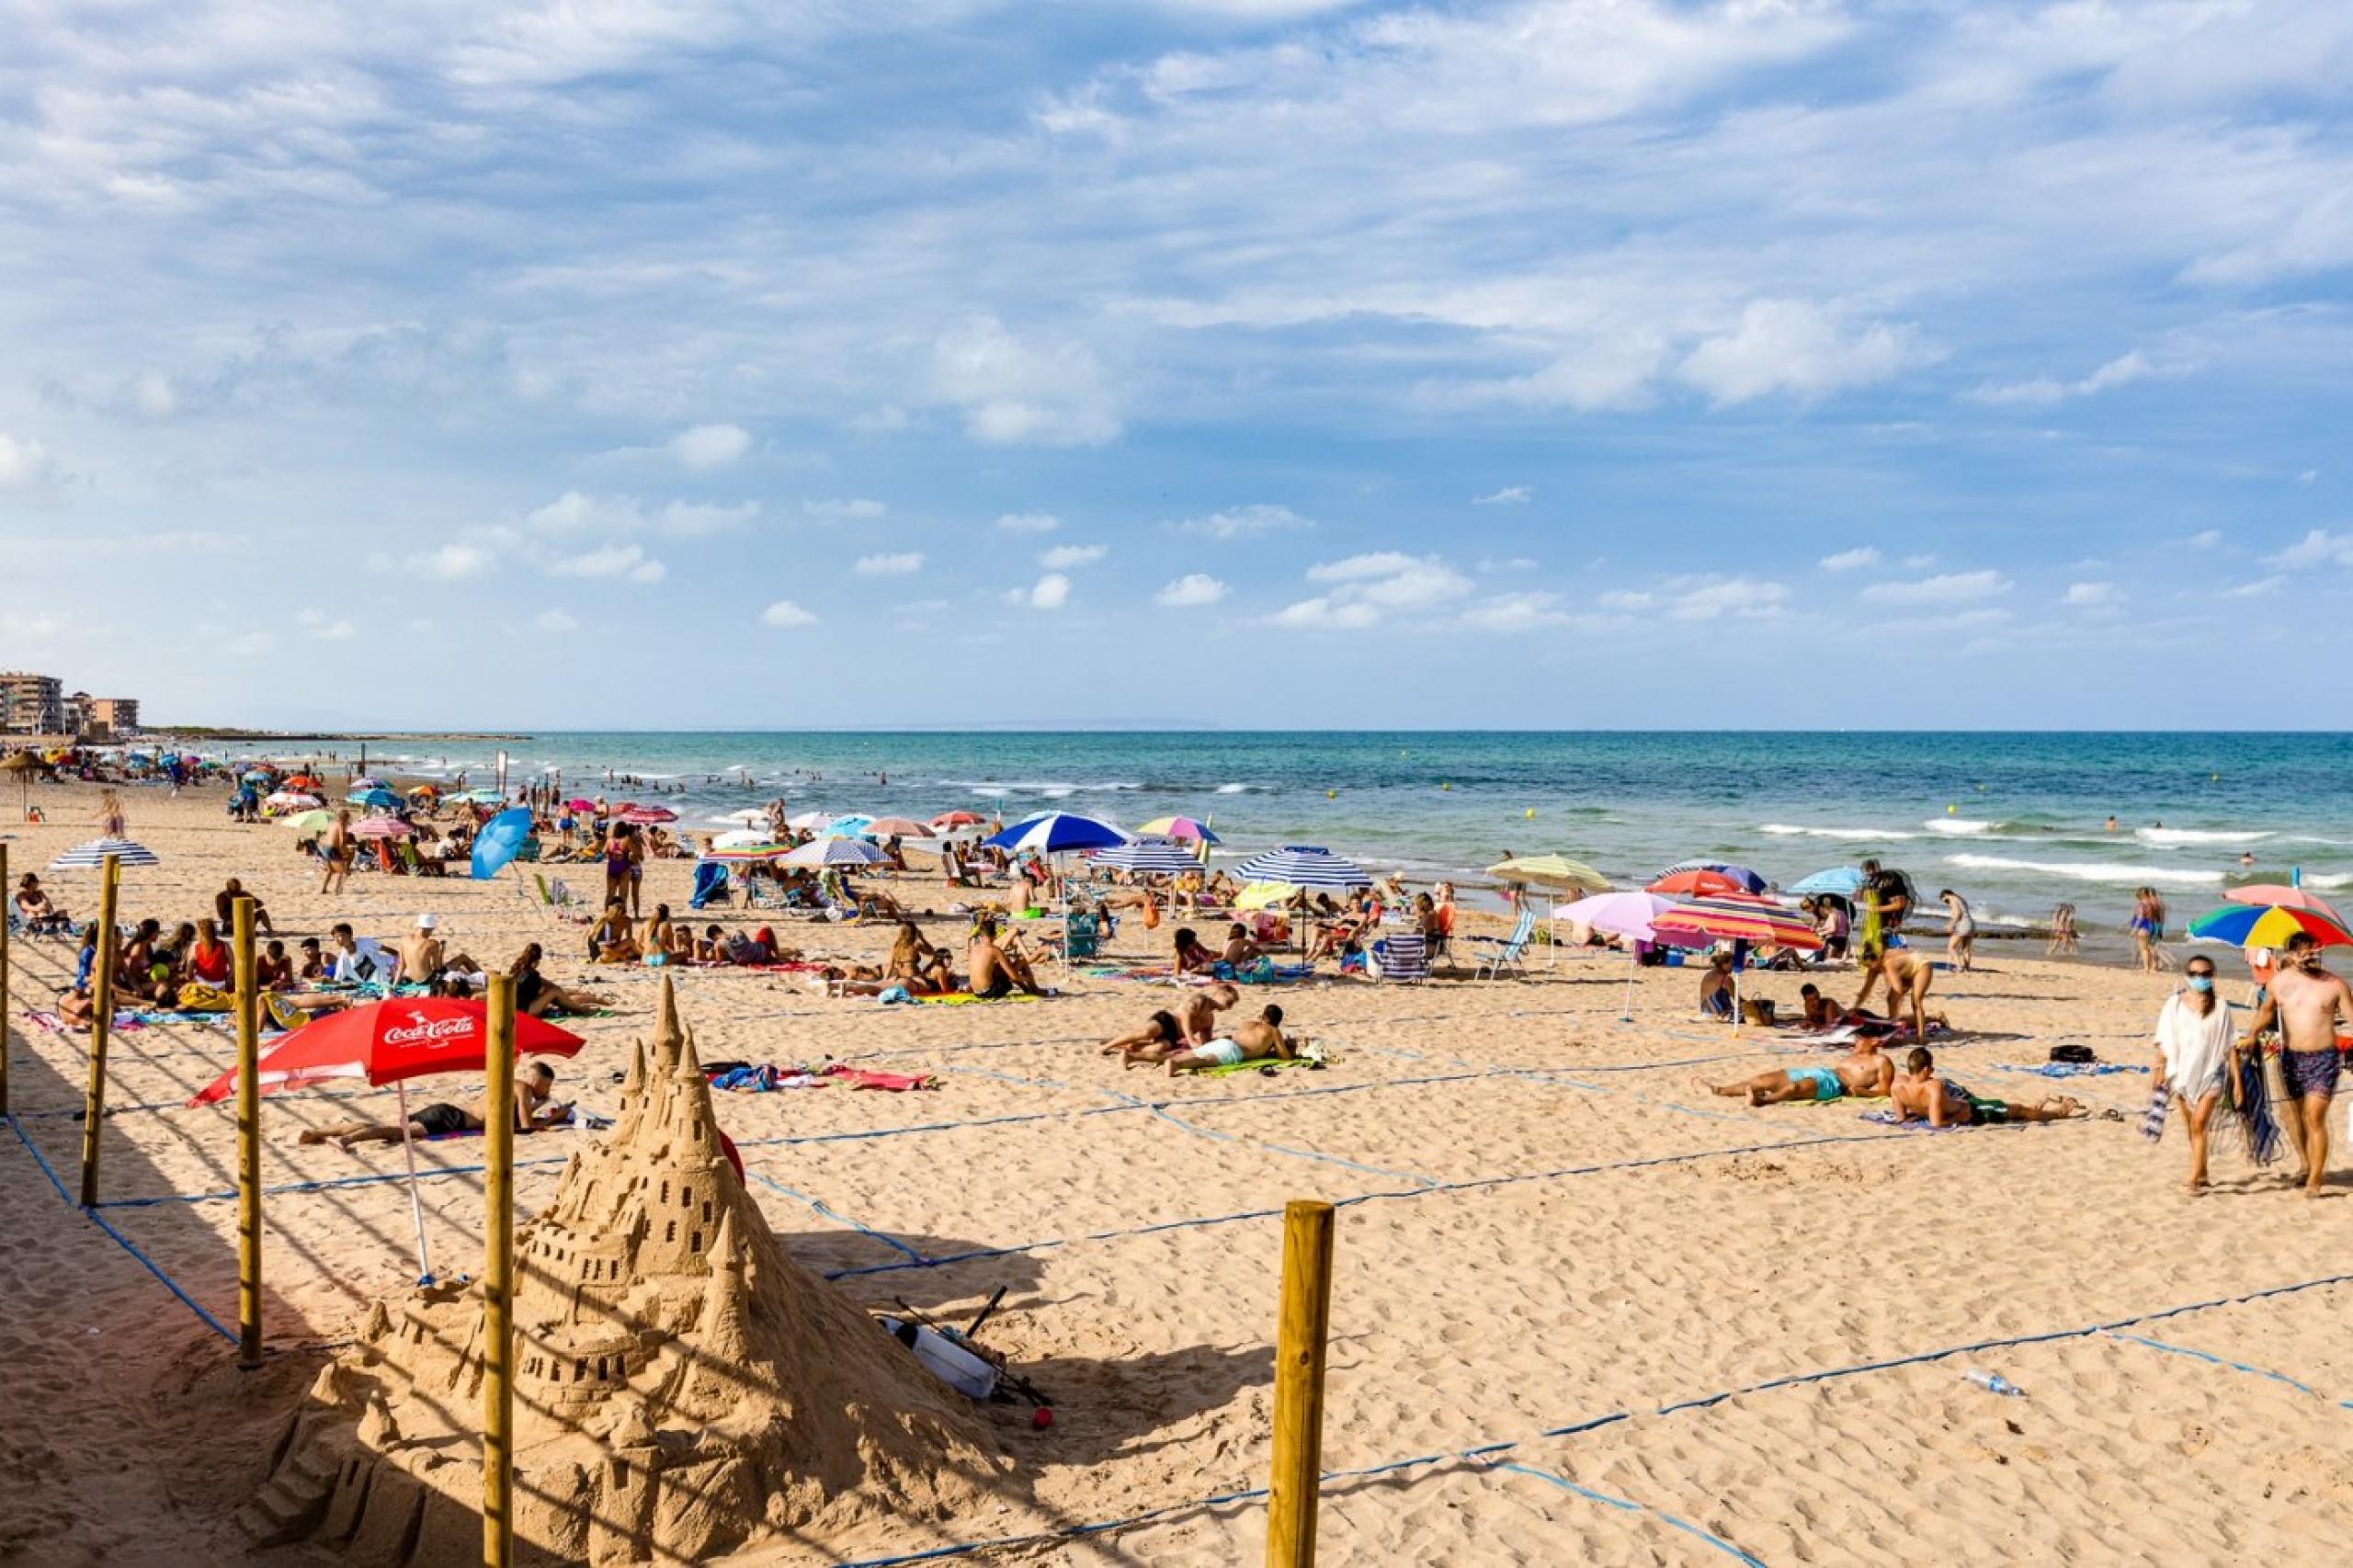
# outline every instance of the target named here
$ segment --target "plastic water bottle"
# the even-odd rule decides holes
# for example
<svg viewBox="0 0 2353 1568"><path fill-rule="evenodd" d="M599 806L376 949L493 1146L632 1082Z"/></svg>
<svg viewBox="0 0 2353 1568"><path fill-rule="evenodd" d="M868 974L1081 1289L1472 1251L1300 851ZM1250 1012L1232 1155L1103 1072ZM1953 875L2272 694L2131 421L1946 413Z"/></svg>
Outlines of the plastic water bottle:
<svg viewBox="0 0 2353 1568"><path fill-rule="evenodd" d="M1995 1394L2008 1397L2024 1397L2024 1392L1999 1375L1972 1369L1962 1373L1964 1379Z"/></svg>

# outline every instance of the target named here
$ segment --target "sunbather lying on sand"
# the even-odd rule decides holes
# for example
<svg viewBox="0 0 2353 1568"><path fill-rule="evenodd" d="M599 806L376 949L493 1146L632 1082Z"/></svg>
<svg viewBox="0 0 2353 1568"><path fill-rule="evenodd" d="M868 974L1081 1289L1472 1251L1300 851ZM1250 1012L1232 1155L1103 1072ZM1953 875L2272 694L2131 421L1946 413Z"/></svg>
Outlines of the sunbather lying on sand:
<svg viewBox="0 0 2353 1568"><path fill-rule="evenodd" d="M405 1124L352 1121L302 1131L298 1142L308 1146L332 1141L347 1150L362 1142L400 1142L404 1136L421 1138L483 1130L489 1107L480 1099L466 1107L437 1102L416 1109ZM536 1062L519 1073L513 1085L517 1131L529 1132L569 1121L573 1108L570 1103L557 1104L551 1099L555 1073L543 1062Z"/></svg>
<svg viewBox="0 0 2353 1568"><path fill-rule="evenodd" d="M1874 1097L1886 1096L1894 1075L1893 1063L1880 1051L1876 1040L1859 1040L1852 1053L1832 1063L1794 1067L1761 1074L1746 1080L1724 1085L1711 1085L1694 1074L1692 1085L1720 1096L1745 1097L1753 1108L1798 1100L1832 1100L1846 1095Z"/></svg>
<svg viewBox="0 0 2353 1568"><path fill-rule="evenodd" d="M1110 1040L1101 1049L1101 1054L1157 1062L1188 1046L1206 1046L1216 1035L1216 1015L1239 1001L1239 990L1230 983L1220 982L1188 994L1174 1012L1155 1011L1140 1029Z"/></svg>
<svg viewBox="0 0 2353 1568"><path fill-rule="evenodd" d="M1264 1009L1259 1018L1244 1021L1233 1028L1227 1038L1211 1040L1198 1049L1175 1051L1162 1058L1170 1075L1191 1070L1237 1065L1246 1061L1294 1059L1299 1053L1294 1044L1279 1029L1283 1016L1281 1007L1270 1005ZM1134 1065L1139 1058L1130 1055L1125 1065Z"/></svg>
<svg viewBox="0 0 2353 1568"><path fill-rule="evenodd" d="M1895 1078L1889 1095L1898 1122L1925 1119L1933 1128L2059 1121L2090 1115L2087 1108L2070 1096L2051 1096L2033 1105L1975 1096L1958 1084L1936 1076L1933 1053L1924 1047L1915 1047L1906 1057L1906 1072Z"/></svg>

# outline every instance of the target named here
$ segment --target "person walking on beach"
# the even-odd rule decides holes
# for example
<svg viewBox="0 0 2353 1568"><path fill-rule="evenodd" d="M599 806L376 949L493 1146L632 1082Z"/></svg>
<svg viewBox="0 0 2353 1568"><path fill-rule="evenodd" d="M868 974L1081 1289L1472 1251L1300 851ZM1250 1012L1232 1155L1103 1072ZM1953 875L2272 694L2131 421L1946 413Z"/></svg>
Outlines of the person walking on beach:
<svg viewBox="0 0 2353 1568"><path fill-rule="evenodd" d="M338 811L323 850L325 867L320 889L321 895L344 892L357 854L356 844L351 830L351 812L347 807Z"/></svg>
<svg viewBox="0 0 2353 1568"><path fill-rule="evenodd" d="M127 817L119 792L110 787L102 790L100 810L94 822L101 828L101 836L108 839L121 839L127 835Z"/></svg>
<svg viewBox="0 0 2353 1568"><path fill-rule="evenodd" d="M2306 1170L2305 1196L2320 1197L2325 1183L2328 1148L2327 1119L2342 1062L2336 1040L2339 1017L2353 1018L2353 992L2345 980L2322 966L2319 948L2310 933L2299 931L2288 939L2282 962L2248 1029L2252 1037L2276 1026L2283 1030L2285 1049L2281 1060L2287 1084L2300 1108Z"/></svg>
<svg viewBox="0 0 2353 1568"><path fill-rule="evenodd" d="M1973 964L1973 944L1977 929L1972 910L1966 900L1951 889L1940 890L1938 896L1948 911L1950 918L1948 943L1948 952L1959 972L1970 972Z"/></svg>
<svg viewBox="0 0 2353 1568"><path fill-rule="evenodd" d="M2192 1146L2187 1189L2192 1196L2208 1188L2208 1131L2228 1077L2235 1039L2231 1007L2214 993L2216 971L2212 960L2202 954L2193 954L2185 966L2186 988L2169 996L2162 1008L2155 1028L2156 1060L2154 1085L2181 1105Z"/></svg>
<svg viewBox="0 0 2353 1568"><path fill-rule="evenodd" d="M2135 912L2131 926L2136 946L2137 966L2145 972L2160 972L2171 965L2161 947L2166 911L2165 903L2154 887L2144 886L2135 890Z"/></svg>

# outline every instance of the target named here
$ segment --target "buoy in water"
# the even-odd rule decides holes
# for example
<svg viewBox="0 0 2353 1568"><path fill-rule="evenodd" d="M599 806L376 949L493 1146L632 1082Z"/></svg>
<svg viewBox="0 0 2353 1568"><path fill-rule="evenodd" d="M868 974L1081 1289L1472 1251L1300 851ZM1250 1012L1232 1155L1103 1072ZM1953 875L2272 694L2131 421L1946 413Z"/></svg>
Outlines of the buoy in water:
<svg viewBox="0 0 2353 1568"><path fill-rule="evenodd" d="M1957 804L1949 802L1947 809L1949 817L1957 813Z"/></svg>
<svg viewBox="0 0 2353 1568"><path fill-rule="evenodd" d="M1532 820L1536 814L1534 808L1528 808L1524 813L1524 817Z"/></svg>
<svg viewBox="0 0 2353 1568"><path fill-rule="evenodd" d="M1439 787L1442 791L1450 791L1450 782L1441 782Z"/></svg>
<svg viewBox="0 0 2353 1568"><path fill-rule="evenodd" d="M1327 789L1326 794L1328 799L1336 799L1336 790Z"/></svg>

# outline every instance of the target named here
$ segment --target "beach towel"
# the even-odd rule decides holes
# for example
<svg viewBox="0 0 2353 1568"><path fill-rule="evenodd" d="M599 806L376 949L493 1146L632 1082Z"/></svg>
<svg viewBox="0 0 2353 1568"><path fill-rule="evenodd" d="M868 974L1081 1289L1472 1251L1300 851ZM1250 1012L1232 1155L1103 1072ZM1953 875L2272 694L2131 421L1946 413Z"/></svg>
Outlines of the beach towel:
<svg viewBox="0 0 2353 1568"><path fill-rule="evenodd" d="M2104 1062L2086 1063L2047 1062L2033 1064L1999 1063L1992 1064L2000 1070L2061 1079L2086 1076L2099 1076L2119 1074L2147 1074L2152 1070L2145 1066Z"/></svg>
<svg viewBox="0 0 2353 1568"><path fill-rule="evenodd" d="M2241 1055L2231 1085L2230 1098L2244 1137L2248 1158L2261 1167L2276 1163L2280 1151L2281 1129L2271 1114L2267 1088L2267 1071L2264 1062L2254 1051Z"/></svg>
<svg viewBox="0 0 2353 1568"><path fill-rule="evenodd" d="M1326 1062L1304 1058L1271 1059L1246 1059L1238 1062L1189 1069L1190 1075L1222 1077L1249 1073L1293 1069L1314 1069L1324 1067Z"/></svg>
<svg viewBox="0 0 2353 1568"><path fill-rule="evenodd" d="M79 1035L85 1031L86 1026L68 1026L54 1010L23 1009L20 1014L28 1023L43 1032L55 1035ZM112 1030L133 1030L147 1027L140 1015L127 1011L117 1011L111 1027Z"/></svg>
<svg viewBox="0 0 2353 1568"><path fill-rule="evenodd" d="M2154 1143L2162 1140L2167 1117L2171 1094L2169 1085L2158 1085L2154 1087L2150 1102L2143 1116L2139 1130L2143 1137Z"/></svg>
<svg viewBox="0 0 2353 1568"><path fill-rule="evenodd" d="M939 1088L941 1080L935 1074L904 1074L856 1068L835 1062L820 1070L822 1074L857 1089L871 1089L893 1092L904 1092Z"/></svg>
<svg viewBox="0 0 2353 1568"><path fill-rule="evenodd" d="M969 992L960 992L942 994L925 995L913 998L917 1004L959 1006L1000 1003L1024 1003L1042 1001L1042 996L1017 992L1000 998L984 998Z"/></svg>

